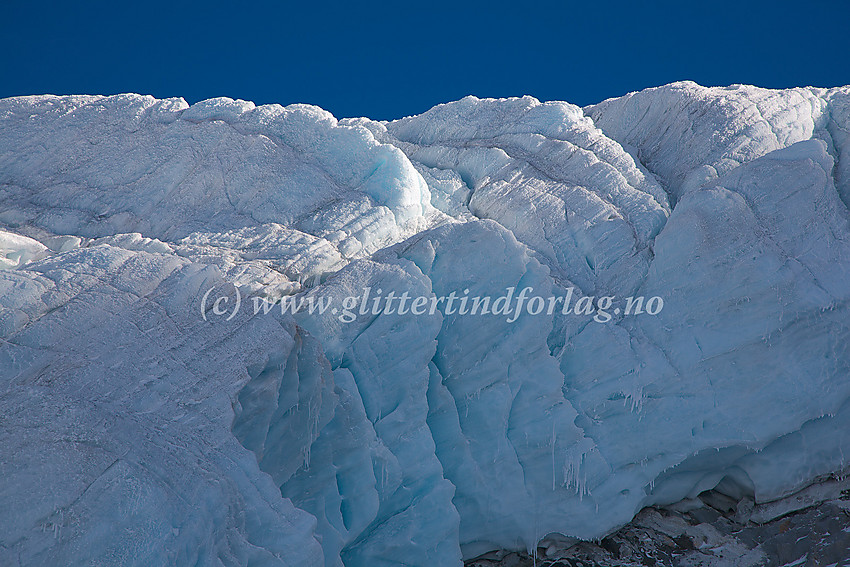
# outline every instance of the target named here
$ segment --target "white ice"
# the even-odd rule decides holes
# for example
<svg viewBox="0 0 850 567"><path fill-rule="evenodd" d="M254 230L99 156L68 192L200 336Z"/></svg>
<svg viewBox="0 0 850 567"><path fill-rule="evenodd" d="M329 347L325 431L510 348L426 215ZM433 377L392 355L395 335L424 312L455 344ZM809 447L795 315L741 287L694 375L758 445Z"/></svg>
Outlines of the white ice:
<svg viewBox="0 0 850 567"><path fill-rule="evenodd" d="M850 88L772 90L676 83L581 108L562 102L465 98L398 121L339 120L315 106L265 106L223 98L196 103L134 95L11 98L0 101L0 511L0 564L451 566L490 549L531 549L548 534L597 539L628 521L644 506L687 499L717 485L771 502L845 467L850 445L850 213ZM428 296L454 292L494 296L527 286L541 294L662 296L665 306L656 316L615 314L608 324L562 313L516 318L451 314L363 315L346 324L335 314L250 313L255 300L303 299L340 301L369 289ZM202 298L209 288L244 306L231 320L202 316Z"/></svg>

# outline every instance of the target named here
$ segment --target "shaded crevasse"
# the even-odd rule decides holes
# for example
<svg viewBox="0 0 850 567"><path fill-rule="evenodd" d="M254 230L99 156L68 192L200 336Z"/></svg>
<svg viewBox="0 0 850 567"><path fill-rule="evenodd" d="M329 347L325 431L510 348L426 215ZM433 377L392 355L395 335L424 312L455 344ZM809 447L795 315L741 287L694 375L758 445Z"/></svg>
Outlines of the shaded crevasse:
<svg viewBox="0 0 850 567"><path fill-rule="evenodd" d="M460 557L457 532L458 514L451 501L455 489L444 477L427 421L428 409L426 394L429 378L429 365L441 319L437 313L420 317L366 316L346 325L334 317L303 316L301 323L323 341L336 375L343 379L341 396L351 401L318 438L322 447L329 445L326 462L320 462L283 487L283 493L298 503L315 490L314 471L327 471L349 466L348 474L337 472L337 481L326 486L324 495L303 503L307 509L332 525L338 513L343 525L333 529L343 548L340 555L347 564L396 565L400 563L420 565L459 563ZM363 288L423 296L430 292L429 282L408 262L375 263L371 261L359 261L349 265L314 293L334 297L341 303L344 297L361 295ZM351 436L351 427L357 427L363 435L346 444L340 440ZM358 501L368 496L369 505L359 506ZM340 510L326 503L340 501ZM352 488L358 491L352 503ZM334 557L326 555L327 565Z"/></svg>
<svg viewBox="0 0 850 567"><path fill-rule="evenodd" d="M318 108L215 99L196 104L131 95L111 97L25 97L0 101L0 424L0 494L10 505L0 516L0 564L84 563L238 565L451 565L493 548L532 550L549 533L595 539L629 521L643 506L676 501L735 478L760 502L781 498L845 467L848 354L847 88L773 91L751 87L711 88L680 82L580 109L566 103L468 98L392 123L335 118ZM606 324L573 314L460 316L443 305L424 315L360 313L349 323L330 309L322 313L251 312L256 299L341 302L364 294L492 296L530 286L536 296L562 295L572 285L576 295L659 296L665 305L657 316L614 314ZM199 304L209 289L232 302L239 293L243 308L228 321Z"/></svg>
<svg viewBox="0 0 850 567"><path fill-rule="evenodd" d="M436 404L428 418L446 476L456 487L454 502L461 516L460 539L465 556L490 546L532 548L541 537L571 523L570 530L581 531L584 527L576 520L575 509L582 506L580 490L567 475L569 455L592 449L592 444L573 423L577 414L562 393L563 377L545 345L552 318L523 315L510 324L501 314L476 317L445 314L431 368L429 395ZM509 232L492 222L474 222L431 230L395 248L402 258L409 258L431 279L434 293L442 297L456 290L470 297L500 296L507 287L530 287L545 297L552 285L549 274Z"/></svg>

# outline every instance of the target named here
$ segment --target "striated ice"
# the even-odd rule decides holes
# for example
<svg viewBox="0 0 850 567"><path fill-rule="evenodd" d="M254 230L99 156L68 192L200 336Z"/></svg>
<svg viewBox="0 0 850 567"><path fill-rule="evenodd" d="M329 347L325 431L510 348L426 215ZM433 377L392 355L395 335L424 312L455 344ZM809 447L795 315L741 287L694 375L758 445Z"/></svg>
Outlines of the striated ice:
<svg viewBox="0 0 850 567"><path fill-rule="evenodd" d="M567 279L588 292L598 287L617 292L633 291L649 264L648 244L665 223L669 209L663 189L617 142L605 137L577 107L562 102L540 103L531 97L499 100L469 98L438 106L419 116L370 126L379 138L400 146L426 175L434 170L453 172L467 185L467 210L476 217L494 219L513 232L519 240L534 250L552 269L557 279ZM457 205L450 203L445 212L457 211ZM439 194L450 193L437 184Z"/></svg>
<svg viewBox="0 0 850 567"><path fill-rule="evenodd" d="M265 105L223 98L194 103L136 95L19 97L0 101L0 494L0 565L453 565L492 549L534 550L545 537L598 538L625 524L644 506L677 502L711 489L763 503L786 497L828 474L844 474L850 449L850 212L850 89L774 90L675 83L584 108L527 97L497 100L469 97L402 120L337 119L318 107ZM442 304L423 315L358 312L347 322L335 311L291 313L282 308L290 300L342 306L345 299L377 295L495 297L528 287L538 296L662 298L664 308L652 316L610 311L607 323L573 313L464 316ZM223 298L232 317L218 317L206 293Z"/></svg>
<svg viewBox="0 0 850 567"><path fill-rule="evenodd" d="M584 109L596 125L609 136L632 148L643 163L656 174L675 200L702 175L701 167L708 166L718 174L724 174L741 165L775 150L812 138L824 139L832 152L837 145L839 152L847 152L846 115L847 88L825 89L801 88L777 91L742 85L707 88L691 82L680 82L611 99ZM842 180L841 191L846 193L846 180Z"/></svg>
<svg viewBox="0 0 850 567"><path fill-rule="evenodd" d="M233 415L231 400L249 378L248 368L281 348L269 335L283 341L294 326L266 318L212 327L185 309L184 302L217 277L215 272L168 255L136 252L100 245L29 264L25 270L16 270L19 288L35 288L14 309L30 318L28 324L4 336L0 352L5 387L0 401L2 458L0 492L9 509L0 516L3 547L0 552L3 564L229 564L306 565L322 560L321 548L313 537L315 520L283 498L249 451L230 432ZM24 297L23 293L3 293L4 315L8 298Z"/></svg>

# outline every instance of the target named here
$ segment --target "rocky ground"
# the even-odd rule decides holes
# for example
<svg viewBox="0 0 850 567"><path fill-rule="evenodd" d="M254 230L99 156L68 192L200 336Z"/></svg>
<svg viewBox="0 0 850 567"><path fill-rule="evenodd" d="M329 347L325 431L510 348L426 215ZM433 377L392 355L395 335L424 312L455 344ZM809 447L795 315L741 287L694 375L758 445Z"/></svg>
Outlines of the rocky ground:
<svg viewBox="0 0 850 567"><path fill-rule="evenodd" d="M647 508L641 511L632 522L598 542L544 540L537 551L537 557L515 552L493 552L467 562L466 567L624 567L628 566L713 567L797 566L839 567L850 566L850 479L829 478L782 500L756 505L750 498L734 499L715 491L704 492L697 498L666 508Z"/></svg>

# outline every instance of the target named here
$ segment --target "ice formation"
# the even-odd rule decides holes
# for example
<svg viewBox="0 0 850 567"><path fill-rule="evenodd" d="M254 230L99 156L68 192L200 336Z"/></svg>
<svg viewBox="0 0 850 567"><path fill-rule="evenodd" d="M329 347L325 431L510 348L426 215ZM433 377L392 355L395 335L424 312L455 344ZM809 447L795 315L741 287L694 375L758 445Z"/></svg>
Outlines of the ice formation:
<svg viewBox="0 0 850 567"><path fill-rule="evenodd" d="M722 485L770 503L844 468L850 449L850 88L772 90L677 83L580 108L563 102L466 98L399 121L339 120L313 105L265 106L222 98L193 104L136 95L19 97L0 101L0 271L0 556L2 565L453 565L492 549L532 549L550 533L591 540L617 529L647 505L672 503ZM342 302L369 289L415 296L494 296L528 286L541 296L661 296L664 309L652 316L615 314L603 324L571 313L465 316L441 306L423 315L363 314L346 323L334 313L253 312L249 307L287 299ZM209 290L243 306L230 317L214 317L204 299Z"/></svg>

